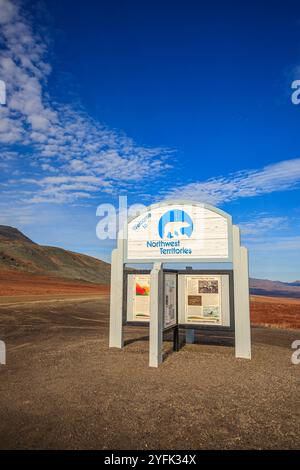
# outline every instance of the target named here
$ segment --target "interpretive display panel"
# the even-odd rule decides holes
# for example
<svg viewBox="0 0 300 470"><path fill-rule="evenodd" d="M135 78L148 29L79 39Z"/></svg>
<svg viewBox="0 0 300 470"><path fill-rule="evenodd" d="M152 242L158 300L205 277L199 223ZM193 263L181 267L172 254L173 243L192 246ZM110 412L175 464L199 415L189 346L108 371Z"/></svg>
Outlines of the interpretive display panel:
<svg viewBox="0 0 300 470"><path fill-rule="evenodd" d="M222 289L221 276L203 275L197 276L186 276L185 295L185 319L186 323L203 324L222 324L222 301L221 297L222 293Z"/></svg>
<svg viewBox="0 0 300 470"><path fill-rule="evenodd" d="M177 290L176 274L166 273L164 276L164 328L170 327L176 324L177 318L177 298L176 288Z"/></svg>
<svg viewBox="0 0 300 470"><path fill-rule="evenodd" d="M134 297L133 320L135 321L149 321L150 317L150 275L136 275L134 285Z"/></svg>
<svg viewBox="0 0 300 470"><path fill-rule="evenodd" d="M149 322L150 316L150 274L128 274L127 279L127 302L126 317L126 321L131 322Z"/></svg>

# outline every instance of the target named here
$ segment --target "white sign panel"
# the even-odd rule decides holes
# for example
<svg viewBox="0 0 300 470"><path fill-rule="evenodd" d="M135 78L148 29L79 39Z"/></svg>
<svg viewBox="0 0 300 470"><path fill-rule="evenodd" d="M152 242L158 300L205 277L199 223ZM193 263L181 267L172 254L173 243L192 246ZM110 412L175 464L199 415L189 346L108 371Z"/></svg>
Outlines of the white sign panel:
<svg viewBox="0 0 300 470"><path fill-rule="evenodd" d="M150 275L136 275L133 287L134 289L134 321L149 321L150 317Z"/></svg>
<svg viewBox="0 0 300 470"><path fill-rule="evenodd" d="M222 319L221 316L221 276L212 276L202 275L200 276L194 276L186 277L186 286L185 290L186 294L185 305L186 319L186 323L205 324L221 324Z"/></svg>
<svg viewBox="0 0 300 470"><path fill-rule="evenodd" d="M127 250L127 260L158 260L162 259L166 261L170 260L197 259L225 260L229 258L229 219L225 216L206 207L189 204L171 204L155 207L144 213L128 223Z"/></svg>
<svg viewBox="0 0 300 470"><path fill-rule="evenodd" d="M176 324L176 274L165 274L164 279L164 328L167 328Z"/></svg>

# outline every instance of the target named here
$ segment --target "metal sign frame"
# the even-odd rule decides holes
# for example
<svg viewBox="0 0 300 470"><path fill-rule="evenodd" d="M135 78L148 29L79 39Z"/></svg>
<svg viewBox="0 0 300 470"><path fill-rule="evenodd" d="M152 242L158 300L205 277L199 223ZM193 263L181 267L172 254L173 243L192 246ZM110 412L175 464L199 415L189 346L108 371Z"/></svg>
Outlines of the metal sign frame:
<svg viewBox="0 0 300 470"><path fill-rule="evenodd" d="M174 274L176 277L176 323L167 327L163 327L163 330L164 332L169 331L178 326L178 274L176 270L167 270L167 269L163 271L163 299L165 299L165 275L168 274ZM163 326L165 322L165 304L164 302L163 321Z"/></svg>
<svg viewBox="0 0 300 470"><path fill-rule="evenodd" d="M228 275L229 279L229 306L230 326L218 325L201 324L183 323L177 323L180 328L199 330L204 330L218 332L218 331L223 332L225 331L230 332L235 332L234 320L235 322L234 307L234 295L233 270L211 270L207 269L201 270L196 269L194 270L178 270L177 273L179 275Z"/></svg>
<svg viewBox="0 0 300 470"><path fill-rule="evenodd" d="M127 320L127 312L128 304L127 306L128 298L128 275L151 275L151 270L146 270L130 269L130 271L125 268L124 271L124 285L123 308L123 312L122 316L123 320L123 326L144 327L149 327L150 321L143 321ZM178 270L169 270L165 269L163 273L165 279L165 274L172 274L176 275L176 324L168 326L163 328L163 332L168 331L174 328L178 325ZM163 298L165 295L165 280L164 278L163 291ZM163 324L164 322L164 316L163 318Z"/></svg>
<svg viewBox="0 0 300 470"><path fill-rule="evenodd" d="M200 269L194 270L165 270L165 272L176 272L184 274L229 274L230 327L221 325L213 325L181 324L174 328L174 341L177 334L177 347L178 345L178 328L185 328L188 333L194 330L220 331L234 331L235 339L235 356L240 358L251 359L251 341L249 295L248 250L240 245L240 231L238 227L232 224L232 220L230 215L208 204L181 200L174 200L152 205L144 212L157 207L166 207L166 211L170 205L195 205L207 209L225 217L228 222L228 257L220 259L214 258L190 258L185 256L181 258L143 259L134 260L127 257L127 223L118 235L117 247L112 253L109 343L110 347L122 348L124 344L123 330L124 316L127 306L124 302L127 296L126 274L134 273L132 269L130 272L124 269L125 263L146 264L153 264L150 273L150 322L135 322L135 326L140 326L144 323L149 326L150 345L149 350L149 365L157 368L163 359L162 352L164 295L164 274L163 263L196 263L200 265ZM205 268L201 269L201 264L211 264L225 265L220 269L209 269ZM149 273L149 270L138 270L139 274ZM177 322L178 320L178 291L177 293ZM232 264L232 269L228 270L228 263ZM135 216L126 223L134 220ZM177 276L177 288L178 286L178 274Z"/></svg>

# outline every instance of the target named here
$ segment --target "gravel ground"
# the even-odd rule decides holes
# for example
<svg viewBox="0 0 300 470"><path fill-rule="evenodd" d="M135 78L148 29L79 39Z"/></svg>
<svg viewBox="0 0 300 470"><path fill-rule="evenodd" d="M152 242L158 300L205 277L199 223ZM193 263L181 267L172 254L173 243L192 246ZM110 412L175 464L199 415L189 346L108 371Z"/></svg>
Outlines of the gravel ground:
<svg viewBox="0 0 300 470"><path fill-rule="evenodd" d="M179 352L173 354L171 342L164 342L166 358L160 369L148 368L148 349L147 330L126 327L127 344L123 350L109 350L107 341L108 333L108 298L104 296L98 300L91 298L0 305L0 338L7 344L7 366L0 366L0 448L5 449L205 449L300 449L300 367L291 363L291 344L294 339L300 339L300 330L286 330L262 328L253 328L253 357L251 361L235 359L233 346L209 345L200 339L203 344L184 345Z"/></svg>

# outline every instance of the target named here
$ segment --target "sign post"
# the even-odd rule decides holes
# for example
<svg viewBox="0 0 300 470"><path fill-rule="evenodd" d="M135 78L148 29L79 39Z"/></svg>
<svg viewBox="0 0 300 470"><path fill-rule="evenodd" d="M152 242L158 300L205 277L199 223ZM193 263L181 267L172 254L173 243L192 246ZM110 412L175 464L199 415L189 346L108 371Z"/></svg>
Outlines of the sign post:
<svg viewBox="0 0 300 470"><path fill-rule="evenodd" d="M109 338L109 347L122 348L124 344L123 335L123 326L122 328L123 321L123 275L124 269L123 258L124 258L122 233L120 230L117 248L113 250L112 254L111 271L111 283L110 306L110 315Z"/></svg>
<svg viewBox="0 0 300 470"><path fill-rule="evenodd" d="M158 367L162 363L163 353L162 349L163 337L163 268L162 263L155 263L150 275L150 325L149 342L150 340L149 349L149 367Z"/></svg>
<svg viewBox="0 0 300 470"><path fill-rule="evenodd" d="M251 335L250 318L249 295L248 255L248 252L246 248L240 246L240 231L238 227L234 226L233 229L233 259L234 281L234 293L235 315L235 353L236 357L241 358L251 359Z"/></svg>

